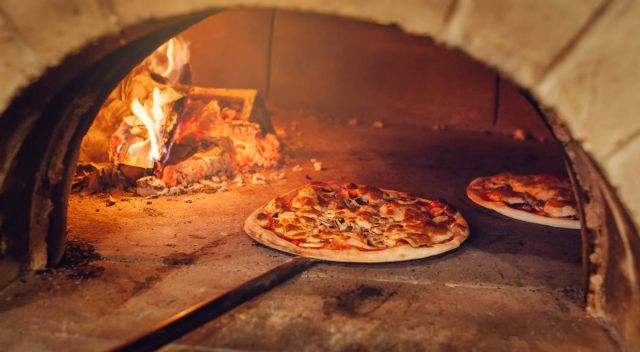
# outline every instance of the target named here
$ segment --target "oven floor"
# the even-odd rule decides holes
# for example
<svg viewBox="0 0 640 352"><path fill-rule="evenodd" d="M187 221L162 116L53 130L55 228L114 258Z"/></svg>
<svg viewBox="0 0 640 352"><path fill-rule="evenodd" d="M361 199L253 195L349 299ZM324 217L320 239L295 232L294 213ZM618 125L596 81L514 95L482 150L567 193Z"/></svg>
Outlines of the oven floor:
<svg viewBox="0 0 640 352"><path fill-rule="evenodd" d="M48 272L28 275L0 292L0 344L3 350L103 350L200 301L219 294L291 257L254 243L242 231L242 222L251 211L275 196L310 180L346 180L409 191L431 198L445 198L460 209L471 225L472 235L457 251L427 259L393 264L365 265L324 263L167 346L166 351L307 350L590 350L601 351L618 349L607 330L583 311L580 242L578 231L556 229L512 220L473 205L465 196L465 184L475 177L507 170L518 172L563 172L561 151L553 142L517 141L507 136L447 130L438 131L410 126L386 126L379 130L366 125L348 126L342 121L309 117L299 120L297 131L292 131L287 113L273 119L286 127L296 149L286 169L286 178L266 185L248 185L232 192L145 199L125 194L114 194L115 205L107 207L105 196L72 194L69 210L69 238L91 244L102 259ZM309 158L321 160L326 171L313 171ZM295 163L304 167L302 172L290 171Z"/></svg>

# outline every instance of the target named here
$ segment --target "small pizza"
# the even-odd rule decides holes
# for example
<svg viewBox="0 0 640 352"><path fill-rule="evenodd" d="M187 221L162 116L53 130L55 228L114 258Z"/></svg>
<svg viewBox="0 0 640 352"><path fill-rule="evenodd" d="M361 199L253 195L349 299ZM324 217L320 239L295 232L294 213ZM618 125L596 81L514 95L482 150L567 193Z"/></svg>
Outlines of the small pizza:
<svg viewBox="0 0 640 352"><path fill-rule="evenodd" d="M429 200L406 193L351 183L345 184L334 182L313 182L272 200L249 216L244 228L248 235L264 245L293 254L332 261L353 262L389 262L416 259L432 256L457 248L469 235L468 223L454 207L441 200Z"/></svg>
<svg viewBox="0 0 640 352"><path fill-rule="evenodd" d="M491 209L509 217L524 221L556 227L575 229L580 229L580 224L574 195L568 181L549 174L520 175L509 173L501 173L493 176L476 178L467 186L467 195L474 202L484 207Z"/></svg>

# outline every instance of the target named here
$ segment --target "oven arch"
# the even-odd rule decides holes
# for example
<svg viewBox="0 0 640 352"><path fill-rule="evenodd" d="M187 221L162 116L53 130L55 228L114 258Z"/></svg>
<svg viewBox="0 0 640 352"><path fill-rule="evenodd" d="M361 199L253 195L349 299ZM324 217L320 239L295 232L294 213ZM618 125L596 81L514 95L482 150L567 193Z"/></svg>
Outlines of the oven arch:
<svg viewBox="0 0 640 352"><path fill-rule="evenodd" d="M356 18L384 24L394 23L411 33L430 36L448 45L455 46L495 68L529 90L535 98L550 108L541 110L572 161L577 182L582 190L584 259L590 285L589 310L613 323L627 341L640 341L640 323L631 318L640 314L640 282L640 246L638 234L640 192L636 182L622 182L634 176L634 167L640 163L638 126L634 126L634 103L628 95L610 96L585 110L579 103L602 83L602 79L579 79L585 75L579 64L591 65L601 59L594 47L603 44L623 59L633 59L634 47L621 49L616 41L630 30L638 30L638 6L622 1L604 1L600 3L542 4L533 1L516 4L504 1L481 6L473 1L411 2L399 7L392 1L364 2L358 5L329 1L306 1L301 4L272 0L260 2L260 6L302 10ZM0 96L0 151L0 225L3 253L1 282L10 280L26 267L37 269L56 262L61 254L69 179L79 140L100 104L90 100L100 95L79 95L91 86L112 86L137 62L161 42L192 23L224 7L240 5L256 5L254 1L193 1L150 6L144 1L91 2L87 5L26 1L14 9L3 9L0 27L4 33L13 33L17 39L2 44L6 52L18 52L29 58L16 67L5 65L1 68L12 78ZM79 31L71 38L60 38L60 32L37 34L19 23L24 13L35 13L52 28L85 15L96 22L84 25L92 30ZM548 38L542 30L553 27L548 21L558 20L558 15L577 14L562 27L557 38ZM633 67L597 67L603 77L617 78L627 70L632 78ZM634 86L624 86L630 81L611 79L604 83L615 92L633 90ZM522 44L548 44L539 56L517 47ZM127 54L131 60L113 67L110 53ZM46 97L41 106L30 106L29 101L35 95ZM605 125L595 119L593 111L607 116ZM29 162L17 162L30 155ZM31 84L25 91L19 87Z"/></svg>

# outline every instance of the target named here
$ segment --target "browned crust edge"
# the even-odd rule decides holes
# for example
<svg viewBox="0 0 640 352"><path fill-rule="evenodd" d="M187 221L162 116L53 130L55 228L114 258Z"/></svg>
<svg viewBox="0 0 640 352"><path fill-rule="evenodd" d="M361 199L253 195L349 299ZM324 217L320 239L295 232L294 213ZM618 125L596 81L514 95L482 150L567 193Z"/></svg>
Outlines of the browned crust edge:
<svg viewBox="0 0 640 352"><path fill-rule="evenodd" d="M501 202L493 202L484 200L471 189L473 185L482 181L485 177L479 177L469 183L466 189L467 197L475 203L481 206L495 211L503 215L517 220L559 228L574 229L580 229L580 220L563 219L548 217L529 213L525 211L512 208Z"/></svg>
<svg viewBox="0 0 640 352"><path fill-rule="evenodd" d="M455 216L455 221L464 226L467 230L463 235L455 235L450 241L430 247L426 247L414 248L408 245L375 251L361 251L355 248L338 250L324 249L309 249L300 247L288 241L281 238L271 231L263 228L257 222L257 215L264 207L264 205L254 211L247 219L244 224L244 230L249 236L258 242L269 247L291 254L330 261L341 262L373 263L394 262L420 259L440 254L457 248L469 235L469 228L467 223L458 211ZM400 193L392 190L381 189L384 191L395 193ZM287 193L288 194L299 189L299 187Z"/></svg>

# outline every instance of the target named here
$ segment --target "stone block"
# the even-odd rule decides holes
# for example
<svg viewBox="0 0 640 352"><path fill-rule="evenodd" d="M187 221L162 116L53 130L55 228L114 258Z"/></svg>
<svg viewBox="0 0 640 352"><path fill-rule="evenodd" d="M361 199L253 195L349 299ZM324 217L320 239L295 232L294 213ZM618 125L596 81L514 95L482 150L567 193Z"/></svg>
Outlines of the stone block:
<svg viewBox="0 0 640 352"><path fill-rule="evenodd" d="M0 57L0 77L2 77L2 84L0 87L0 111L3 111L6 106L8 106L15 93L29 82L38 72L37 68L39 61L36 55L30 47L21 39L10 25L4 18L0 17L0 51L2 54Z"/></svg>
<svg viewBox="0 0 640 352"><path fill-rule="evenodd" d="M606 159L629 140L632 135L640 132L640 118L638 118L638 91L637 86L640 79L640 41L634 39L640 32L640 2L616 2L597 20L584 37L548 75L536 90L544 104L556 107L560 117L565 120L575 139L581 141L583 146L602 165L607 165Z"/></svg>
<svg viewBox="0 0 640 352"><path fill-rule="evenodd" d="M638 179L638 173L640 170L640 136L635 136L635 139L624 148L618 151L605 162L604 167L607 173L610 183L617 189L619 196L627 208L635 222L637 228L640 228L640 182Z"/></svg>
<svg viewBox="0 0 640 352"><path fill-rule="evenodd" d="M502 0L486 1L470 0L458 1L457 9L444 33L444 40L448 43L463 48L472 55L498 68L525 86L529 86L538 80L546 68L580 30L600 4L600 0L571 1L537 0L516 1Z"/></svg>
<svg viewBox="0 0 640 352"><path fill-rule="evenodd" d="M114 33L118 28L115 16L97 0L87 1L76 0L72 1L64 0L56 0L43 2L14 0L2 1L0 7L8 19L15 27L19 34L38 56L45 67L58 64L62 58L76 51L97 38Z"/></svg>
<svg viewBox="0 0 640 352"><path fill-rule="evenodd" d="M147 0L114 0L114 7L122 24L126 26L148 19L175 16L209 9L245 6L262 7L277 7L281 9L287 9L332 14L347 17L359 18L383 24L399 24L407 31L421 34L436 35L442 31L452 0L439 1L435 0L404 0L401 7L397 2L392 0L371 1L365 0L358 0L346 2L339 0L304 0L300 1L280 0L273 0L266 2L262 0L194 0L167 2L163 2L161 6L150 6Z"/></svg>
<svg viewBox="0 0 640 352"><path fill-rule="evenodd" d="M347 17L359 18L382 24L397 24L406 31L412 33L437 36L444 28L447 16L453 1L449 0L440 1L436 0L406 0L401 3L391 0L374 1L364 0L347 1L333 0L328 1L306 0L296 2L286 1L276 1L284 8L298 9ZM292 3L297 4L292 7Z"/></svg>
<svg viewBox="0 0 640 352"><path fill-rule="evenodd" d="M166 18L183 15L198 11L203 11L218 5L223 8L233 1L197 0L175 1L164 1L160 3L152 4L144 0L113 0L113 9L118 18L119 23L124 27L135 25L151 19L157 19Z"/></svg>

